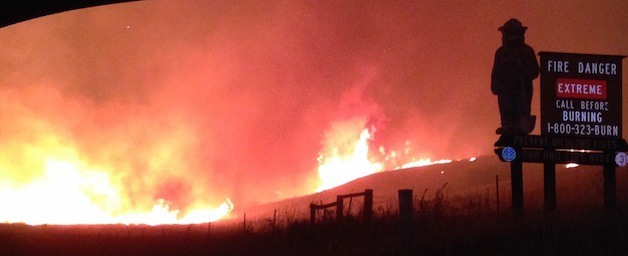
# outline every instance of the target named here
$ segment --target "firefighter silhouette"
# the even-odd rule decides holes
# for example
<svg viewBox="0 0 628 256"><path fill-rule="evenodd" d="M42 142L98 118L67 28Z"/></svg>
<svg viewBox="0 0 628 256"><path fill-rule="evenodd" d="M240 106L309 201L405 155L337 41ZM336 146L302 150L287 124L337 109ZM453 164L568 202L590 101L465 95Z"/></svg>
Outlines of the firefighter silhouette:
<svg viewBox="0 0 628 256"><path fill-rule="evenodd" d="M510 19L503 26L498 29L502 34L502 46L496 50L491 79L491 90L494 95L497 95L501 119L501 127L497 129L496 134L529 134L534 128L536 120L536 116L530 115L530 108L533 90L532 81L539 76L539 68L534 49L525 43L525 34L527 27L522 26L522 23L516 19Z"/></svg>

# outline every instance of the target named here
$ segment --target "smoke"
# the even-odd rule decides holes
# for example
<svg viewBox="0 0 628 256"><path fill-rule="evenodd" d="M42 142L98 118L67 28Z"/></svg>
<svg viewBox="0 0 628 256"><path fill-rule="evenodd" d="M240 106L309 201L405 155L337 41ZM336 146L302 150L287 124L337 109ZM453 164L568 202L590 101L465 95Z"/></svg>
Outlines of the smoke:
<svg viewBox="0 0 628 256"><path fill-rule="evenodd" d="M227 2L219 1L142 1L73 11L44 17L0 29L0 112L3 173L25 180L33 168L28 150L46 145L54 151L60 147L68 147L84 161L107 170L124 183L134 201L164 198L176 205L189 205L200 197L214 205L230 196L236 206L268 201L311 191L323 134L338 121L355 118L372 121L377 128L373 143L391 148L402 148L409 140L419 157L458 158L491 153L499 120L496 99L489 92L489 76L494 52L501 43L497 28L511 17L519 18L529 29L526 39L536 50L614 54L628 53L627 21L621 18L628 7L620 1L606 4L526 2L521 3L401 1L318 2L296 1ZM533 110L538 114L538 98L536 94Z"/></svg>

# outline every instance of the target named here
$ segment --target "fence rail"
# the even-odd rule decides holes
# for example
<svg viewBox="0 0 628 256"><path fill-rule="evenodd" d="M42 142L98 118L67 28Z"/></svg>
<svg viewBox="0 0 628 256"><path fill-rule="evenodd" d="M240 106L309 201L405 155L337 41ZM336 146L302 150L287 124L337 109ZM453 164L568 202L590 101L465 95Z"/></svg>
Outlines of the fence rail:
<svg viewBox="0 0 628 256"><path fill-rule="evenodd" d="M367 189L363 192L343 195L338 195L336 202L321 205L313 204L315 203L310 204L310 221L312 224L315 223L317 210L329 208L336 207L336 218L339 222L343 219L344 205L344 199L349 198L364 196L363 212L362 212L364 220L368 221L372 218L373 198L373 189Z"/></svg>

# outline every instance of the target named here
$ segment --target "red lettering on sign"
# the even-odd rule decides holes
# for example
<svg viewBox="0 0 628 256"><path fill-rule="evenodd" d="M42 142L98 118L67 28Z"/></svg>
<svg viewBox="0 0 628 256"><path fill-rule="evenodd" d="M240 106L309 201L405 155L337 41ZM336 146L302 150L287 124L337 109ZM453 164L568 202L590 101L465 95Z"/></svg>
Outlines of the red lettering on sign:
<svg viewBox="0 0 628 256"><path fill-rule="evenodd" d="M557 78L556 83L556 96L559 98L569 98L592 99L607 99L607 82L604 80L576 79L562 78Z"/></svg>

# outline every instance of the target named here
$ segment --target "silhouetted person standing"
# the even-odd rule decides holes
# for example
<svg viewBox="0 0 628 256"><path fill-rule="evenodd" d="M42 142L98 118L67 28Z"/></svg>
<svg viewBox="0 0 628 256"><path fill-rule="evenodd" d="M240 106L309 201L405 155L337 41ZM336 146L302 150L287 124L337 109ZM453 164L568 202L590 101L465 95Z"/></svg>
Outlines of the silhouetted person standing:
<svg viewBox="0 0 628 256"><path fill-rule="evenodd" d="M539 67L534 50L529 45L525 44L525 34L527 27L522 26L522 23L516 19L510 19L501 27L498 30L502 32L502 46L496 51L492 73L491 88L492 93L498 96L498 101L501 119L501 127L497 129L496 133L501 134L529 134L534 128L536 117L530 115L530 108L533 90L532 81L539 76Z"/></svg>

